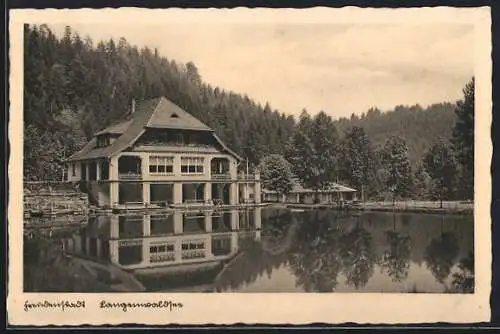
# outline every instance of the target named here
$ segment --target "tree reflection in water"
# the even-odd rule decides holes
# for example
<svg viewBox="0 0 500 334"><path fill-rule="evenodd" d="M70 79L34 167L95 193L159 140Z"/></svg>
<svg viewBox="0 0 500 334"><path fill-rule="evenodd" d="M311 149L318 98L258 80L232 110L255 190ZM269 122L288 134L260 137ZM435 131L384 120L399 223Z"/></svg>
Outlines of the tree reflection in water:
<svg viewBox="0 0 500 334"><path fill-rule="evenodd" d="M342 236L340 254L342 261L342 270L346 278L346 284L353 286L357 289L365 286L373 274L376 258L374 251L371 234L363 228L359 226Z"/></svg>
<svg viewBox="0 0 500 334"><path fill-rule="evenodd" d="M451 292L456 293L474 293L475 285L474 257L474 253L472 251L468 253L467 257L462 258L458 266L460 271L455 273L452 276L453 279L452 282Z"/></svg>
<svg viewBox="0 0 500 334"><path fill-rule="evenodd" d="M283 243L292 224L295 219L291 212L288 211L269 217L267 223L263 226L262 233L262 241L271 248L277 248Z"/></svg>
<svg viewBox="0 0 500 334"><path fill-rule="evenodd" d="M393 282L399 282L402 280L407 278L410 265L411 249L411 238L407 235L402 235L398 232L392 231L386 231L386 238L389 249L383 253L380 262L381 271L386 273L391 278Z"/></svg>
<svg viewBox="0 0 500 334"><path fill-rule="evenodd" d="M270 273L284 262L283 256L276 256L265 253L262 249L261 244L251 240L247 245L242 254L229 263L223 274L221 274L216 283L215 291L219 292L231 290L238 290L254 281L265 273Z"/></svg>
<svg viewBox="0 0 500 334"><path fill-rule="evenodd" d="M339 254L340 231L334 226L335 222L328 220L328 216L321 218L318 212L306 218L307 223L303 224L298 233L298 237L290 254L289 259L289 266L293 272L296 278L296 286L302 286L306 292L330 292L334 291L337 285L337 278L341 268L341 260Z"/></svg>
<svg viewBox="0 0 500 334"><path fill-rule="evenodd" d="M427 267L432 273L436 280L440 283L444 284L449 275L457 257L459 249L458 241L455 235L449 231L441 234L439 238L432 239L426 249L424 258Z"/></svg>

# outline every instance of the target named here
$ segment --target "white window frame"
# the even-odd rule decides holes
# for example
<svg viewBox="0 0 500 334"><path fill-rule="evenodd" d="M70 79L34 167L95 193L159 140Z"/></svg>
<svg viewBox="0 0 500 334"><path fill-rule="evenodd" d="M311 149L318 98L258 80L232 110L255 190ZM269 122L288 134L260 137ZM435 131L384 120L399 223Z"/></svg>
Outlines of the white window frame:
<svg viewBox="0 0 500 334"><path fill-rule="evenodd" d="M181 157L181 174L194 175L203 175L205 172L205 157L201 157L197 156L199 157ZM183 171L183 166L187 166L187 170ZM189 170L192 168L193 166L193 170Z"/></svg>
<svg viewBox="0 0 500 334"><path fill-rule="evenodd" d="M173 175L174 173L174 157L172 156L150 156L149 159L149 167L148 165L149 174L154 175ZM159 169L160 166L164 167L165 172L160 172ZM156 171L152 171L151 168L152 166L156 166ZM167 171L169 166L171 169L171 171Z"/></svg>

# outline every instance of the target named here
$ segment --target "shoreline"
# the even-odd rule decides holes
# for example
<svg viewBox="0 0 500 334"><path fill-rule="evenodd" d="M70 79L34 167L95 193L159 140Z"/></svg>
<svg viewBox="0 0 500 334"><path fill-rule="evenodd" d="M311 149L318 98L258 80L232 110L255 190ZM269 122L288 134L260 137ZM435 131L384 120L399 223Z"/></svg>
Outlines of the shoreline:
<svg viewBox="0 0 500 334"><path fill-rule="evenodd" d="M309 210L313 209L326 210L336 210L340 211L361 213L362 212L383 212L406 213L434 214L465 215L474 215L474 203L452 202L443 202L443 206L441 209L439 202L410 201L408 202L395 202L394 206L391 202L371 202L359 203L355 205L349 205L343 208L339 208L336 204L315 204L281 203L272 203L271 208L294 209L300 209Z"/></svg>

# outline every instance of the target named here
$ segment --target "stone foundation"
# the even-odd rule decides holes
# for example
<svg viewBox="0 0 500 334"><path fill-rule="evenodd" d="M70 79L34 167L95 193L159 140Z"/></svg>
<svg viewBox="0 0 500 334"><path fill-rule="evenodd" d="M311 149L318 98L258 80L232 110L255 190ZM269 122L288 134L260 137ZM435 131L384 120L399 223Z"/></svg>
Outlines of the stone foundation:
<svg viewBox="0 0 500 334"><path fill-rule="evenodd" d="M25 183L24 188L24 213L29 217L35 215L60 215L67 214L86 215L89 206L88 195L78 191L77 185L69 183Z"/></svg>

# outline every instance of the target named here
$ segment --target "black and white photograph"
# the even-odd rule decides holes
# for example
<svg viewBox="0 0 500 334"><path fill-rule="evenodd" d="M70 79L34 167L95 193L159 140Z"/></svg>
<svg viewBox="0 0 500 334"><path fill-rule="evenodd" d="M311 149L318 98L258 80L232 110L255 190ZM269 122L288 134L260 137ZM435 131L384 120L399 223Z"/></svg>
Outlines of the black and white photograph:
<svg viewBox="0 0 500 334"><path fill-rule="evenodd" d="M283 9L257 17L254 9L246 19L238 20L237 11L214 10L222 20L197 20L203 15L185 11L176 15L141 12L135 22L117 12L62 16L55 15L17 22L20 89L16 112L20 115L20 150L13 174L19 176L19 221L10 221L9 229L23 229L9 238L19 246L19 294L104 294L124 298L134 292L146 300L154 295L186 294L208 299L223 294L259 296L262 307L275 296L364 296L375 294L431 298L483 295L489 288L488 275L479 283L478 261L491 259L490 248L478 252L478 242L489 247L489 194L478 195L489 191L490 138L478 139L478 129L489 131L490 108L489 73L476 65L490 49L478 50L478 27L467 13L456 15L470 21L448 20L409 23L404 20L313 20L299 11L288 17Z"/></svg>

